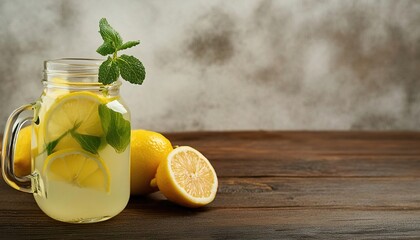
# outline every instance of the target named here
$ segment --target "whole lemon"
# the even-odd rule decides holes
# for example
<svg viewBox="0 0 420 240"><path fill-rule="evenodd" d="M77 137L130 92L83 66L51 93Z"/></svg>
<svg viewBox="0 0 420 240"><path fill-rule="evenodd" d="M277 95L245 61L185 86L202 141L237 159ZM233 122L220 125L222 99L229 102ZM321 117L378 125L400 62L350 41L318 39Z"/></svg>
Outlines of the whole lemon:
<svg viewBox="0 0 420 240"><path fill-rule="evenodd" d="M14 158L14 167L15 175L19 176L20 177L27 175L29 175L31 171L31 133L32 129L31 125L26 127L22 128L19 132L15 149Z"/></svg>
<svg viewBox="0 0 420 240"><path fill-rule="evenodd" d="M171 142L161 134L156 132L140 129L131 131L131 194L136 195L145 195L157 191L158 187L151 187L150 184L151 180L155 177L156 172L160 162L166 158L173 149Z"/></svg>

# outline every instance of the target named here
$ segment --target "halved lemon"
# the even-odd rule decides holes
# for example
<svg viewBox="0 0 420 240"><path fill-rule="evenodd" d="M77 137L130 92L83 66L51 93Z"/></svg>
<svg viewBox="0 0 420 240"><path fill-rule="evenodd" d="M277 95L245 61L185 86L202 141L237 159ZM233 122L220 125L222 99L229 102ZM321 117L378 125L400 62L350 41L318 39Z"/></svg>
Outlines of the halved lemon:
<svg viewBox="0 0 420 240"><path fill-rule="evenodd" d="M159 165L156 176L156 182L159 189L168 199L183 206L190 207L198 207L206 205L214 200L218 186L218 181L216 173L209 161L199 152L191 147L183 146L175 149L169 154L166 160L162 161Z"/></svg>
<svg viewBox="0 0 420 240"><path fill-rule="evenodd" d="M74 92L62 96L56 99L54 103L50 107L41 121L43 132L44 140L46 144L56 140L62 137L55 148L56 151L68 148L77 148L80 146L77 142L70 134L66 134L69 130L74 129L77 125L77 133L94 136L102 136L103 134L98 108L99 105L105 103L105 100L97 95L89 92Z"/></svg>
<svg viewBox="0 0 420 240"><path fill-rule="evenodd" d="M58 151L48 156L44 163L43 172L50 182L52 180L65 182L82 188L86 188L95 189L101 191L109 192L110 188L110 176L108 168L102 159L98 156L76 149L68 149L66 150Z"/></svg>

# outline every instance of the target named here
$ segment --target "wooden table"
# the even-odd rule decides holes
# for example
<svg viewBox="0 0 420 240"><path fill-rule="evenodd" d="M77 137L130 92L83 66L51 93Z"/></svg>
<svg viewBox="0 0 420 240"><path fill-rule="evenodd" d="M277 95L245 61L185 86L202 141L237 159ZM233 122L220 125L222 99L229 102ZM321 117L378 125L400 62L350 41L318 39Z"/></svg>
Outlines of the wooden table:
<svg viewBox="0 0 420 240"><path fill-rule="evenodd" d="M189 209L177 206L167 201L158 192L148 197L132 197L127 207L120 215L106 222L82 225L61 223L50 219L39 210L31 195L12 190L2 180L0 186L0 238L14 239L19 238L48 239L66 238L83 239L129 239L182 238L231 239L352 239L356 238L383 239L420 239L420 133L406 132L243 132L224 133L201 132L166 134L174 145L190 145L199 150L211 160L219 176L219 190L215 201L208 206L200 209Z"/></svg>

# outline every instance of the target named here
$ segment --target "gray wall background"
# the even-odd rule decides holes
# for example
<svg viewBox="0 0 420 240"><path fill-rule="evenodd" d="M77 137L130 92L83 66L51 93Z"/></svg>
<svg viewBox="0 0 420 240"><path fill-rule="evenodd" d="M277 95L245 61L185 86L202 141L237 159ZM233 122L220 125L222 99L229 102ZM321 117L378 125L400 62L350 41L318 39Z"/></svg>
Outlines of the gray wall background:
<svg viewBox="0 0 420 240"><path fill-rule="evenodd" d="M43 60L64 57L99 57L95 50L102 43L98 32L98 20L104 16L120 33L125 40L141 39L141 45L127 52L141 58L147 70L147 78L142 86L123 85L122 93L132 111L133 127L167 131L262 129L297 129L314 130L327 129L398 130L420 130L420 1L294 1L224 0L142 1L43 1L1 0L0 5L0 50L2 62L0 66L0 126L2 130L9 113L18 106L36 99L43 89L40 82Z"/></svg>

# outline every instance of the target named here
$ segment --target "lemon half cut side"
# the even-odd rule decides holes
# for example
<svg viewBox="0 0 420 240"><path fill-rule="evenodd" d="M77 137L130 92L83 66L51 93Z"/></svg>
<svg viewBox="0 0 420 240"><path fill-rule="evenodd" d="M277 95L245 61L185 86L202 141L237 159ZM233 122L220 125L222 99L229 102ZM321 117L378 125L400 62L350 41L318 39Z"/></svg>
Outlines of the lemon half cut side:
<svg viewBox="0 0 420 240"><path fill-rule="evenodd" d="M167 159L160 164L158 168L156 178L157 184L161 192L170 200L183 206L190 207L198 207L203 206L213 201L217 192L218 182L216 172L208 160L199 152L193 148L188 146L183 146L175 149L168 155Z"/></svg>

